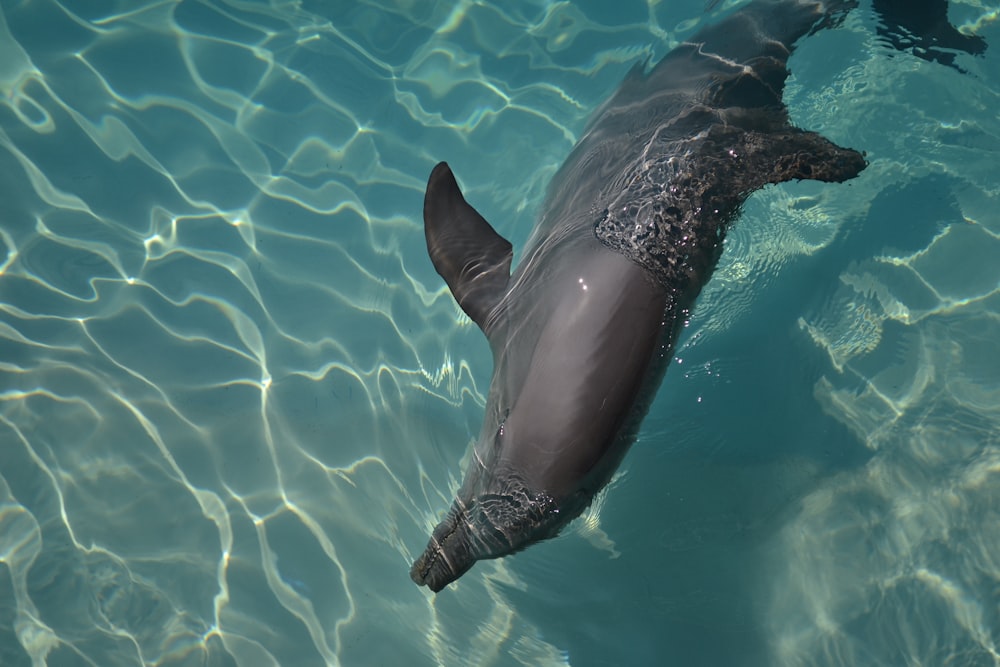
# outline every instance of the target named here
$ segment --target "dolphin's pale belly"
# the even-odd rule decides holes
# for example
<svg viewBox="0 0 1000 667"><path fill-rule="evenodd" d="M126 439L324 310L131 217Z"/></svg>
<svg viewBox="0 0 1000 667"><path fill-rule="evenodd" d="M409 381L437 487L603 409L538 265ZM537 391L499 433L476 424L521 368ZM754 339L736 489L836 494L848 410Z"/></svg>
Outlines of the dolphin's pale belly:
<svg viewBox="0 0 1000 667"><path fill-rule="evenodd" d="M767 184L802 178L838 182L856 176L866 165L860 153L839 147L817 134L791 127L781 97L788 55L797 39L820 26L832 25L855 3L845 0L757 0L671 52L649 74L635 70L599 111L555 178L522 262L511 276L512 247L466 202L448 166L442 162L432 172L425 197L424 216L429 255L462 308L488 336L494 355L494 369L483 426L463 484L450 510L411 569L413 581L437 591L462 575L478 560L503 556L553 535L585 509L615 471L632 442L665 370L678 326L716 265L726 230L749 194Z"/></svg>
<svg viewBox="0 0 1000 667"><path fill-rule="evenodd" d="M667 291L635 263L620 253L610 251L591 238L589 248L566 254L575 261L548 273L542 290L532 298L522 298L518 288L511 290L511 329L495 351L496 367L489 405L496 405L503 427L505 445L498 450L500 464L518 472L530 487L545 491L568 509L577 500L582 510L615 470L625 449L619 438L627 421L638 422L645 412L638 399L648 384L647 375L659 367L655 360L664 358ZM521 311L516 303L528 304L530 311ZM535 289L533 280L525 280L526 289Z"/></svg>

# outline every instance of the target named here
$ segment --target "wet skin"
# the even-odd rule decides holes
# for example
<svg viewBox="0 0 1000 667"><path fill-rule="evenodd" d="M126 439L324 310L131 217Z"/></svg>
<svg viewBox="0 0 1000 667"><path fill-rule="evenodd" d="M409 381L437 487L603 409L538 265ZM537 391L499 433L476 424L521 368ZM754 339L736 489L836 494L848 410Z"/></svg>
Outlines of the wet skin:
<svg viewBox="0 0 1000 667"><path fill-rule="evenodd" d="M465 199L447 163L438 164L429 178L423 209L429 255L461 307L489 338L495 363L483 425L462 485L451 508L412 567L411 579L437 592L467 571L478 560L500 557L552 536L585 509L621 463L662 380L678 331L719 259L725 234L748 195L765 185L799 178L838 182L857 176L866 166L862 154L790 125L781 97L791 45L812 30L835 25L853 1L759 0L700 32L670 53L648 73L637 67L599 111L555 177L522 261L511 275L512 248Z"/></svg>

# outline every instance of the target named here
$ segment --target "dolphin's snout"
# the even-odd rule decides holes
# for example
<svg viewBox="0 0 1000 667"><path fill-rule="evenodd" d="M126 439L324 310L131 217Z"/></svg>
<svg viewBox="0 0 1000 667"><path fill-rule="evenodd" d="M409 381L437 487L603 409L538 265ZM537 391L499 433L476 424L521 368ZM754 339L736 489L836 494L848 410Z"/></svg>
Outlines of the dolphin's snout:
<svg viewBox="0 0 1000 667"><path fill-rule="evenodd" d="M470 569L477 559L472 552L468 532L468 525L462 518L459 508L453 507L446 518L435 530L424 552L414 563L410 571L410 577L417 585L425 585L432 591L436 593L461 576Z"/></svg>

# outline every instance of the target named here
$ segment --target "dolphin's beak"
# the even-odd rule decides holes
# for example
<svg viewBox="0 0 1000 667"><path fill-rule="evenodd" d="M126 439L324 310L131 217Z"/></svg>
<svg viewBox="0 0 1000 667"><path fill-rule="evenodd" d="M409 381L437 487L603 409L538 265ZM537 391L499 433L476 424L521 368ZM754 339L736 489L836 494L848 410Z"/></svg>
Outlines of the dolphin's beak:
<svg viewBox="0 0 1000 667"><path fill-rule="evenodd" d="M436 593L461 576L470 569L477 559L472 552L468 531L468 524L464 517L464 512L455 504L451 509L447 517L437 526L424 552L415 562L410 571L411 578L416 584L429 586L430 590Z"/></svg>

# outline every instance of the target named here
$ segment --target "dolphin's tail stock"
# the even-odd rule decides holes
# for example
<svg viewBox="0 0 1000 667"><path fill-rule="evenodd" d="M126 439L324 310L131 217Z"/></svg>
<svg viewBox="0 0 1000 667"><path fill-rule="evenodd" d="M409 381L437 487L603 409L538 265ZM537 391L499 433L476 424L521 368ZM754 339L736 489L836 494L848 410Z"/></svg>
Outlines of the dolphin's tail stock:
<svg viewBox="0 0 1000 667"><path fill-rule="evenodd" d="M785 47L772 54L785 61L793 45L801 38L822 29L838 26L850 10L858 6L857 0L756 0L732 15L703 29L690 41L703 44L705 51L740 62L762 55L761 45L769 44Z"/></svg>
<svg viewBox="0 0 1000 667"><path fill-rule="evenodd" d="M984 54L988 44L982 36L960 32L948 20L948 0L874 0L872 7L878 20L877 33L886 47L910 53L919 58L952 67L961 72L966 71L955 62L960 51L975 56Z"/></svg>
<svg viewBox="0 0 1000 667"><path fill-rule="evenodd" d="M797 41L808 34L839 25L848 12L858 5L857 0L756 0L735 13L702 29L682 45L665 56L649 75L650 87L663 89L679 86L679 73L693 68L703 74L711 70L719 70L727 93L738 99L739 106L782 108L781 97L787 75L787 61ZM725 106L726 99L713 99L714 106ZM742 70L742 76L733 77L731 73L734 68ZM690 64L686 68L681 59L690 59Z"/></svg>

